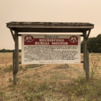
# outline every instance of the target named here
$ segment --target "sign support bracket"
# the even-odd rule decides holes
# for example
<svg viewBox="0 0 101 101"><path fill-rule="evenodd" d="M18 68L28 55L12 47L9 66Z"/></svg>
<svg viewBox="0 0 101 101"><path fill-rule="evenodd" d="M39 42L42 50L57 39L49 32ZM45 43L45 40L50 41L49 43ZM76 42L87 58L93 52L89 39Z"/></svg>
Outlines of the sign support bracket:
<svg viewBox="0 0 101 101"><path fill-rule="evenodd" d="M12 35L14 42L15 40L15 35L12 29L10 29L10 31Z"/></svg>

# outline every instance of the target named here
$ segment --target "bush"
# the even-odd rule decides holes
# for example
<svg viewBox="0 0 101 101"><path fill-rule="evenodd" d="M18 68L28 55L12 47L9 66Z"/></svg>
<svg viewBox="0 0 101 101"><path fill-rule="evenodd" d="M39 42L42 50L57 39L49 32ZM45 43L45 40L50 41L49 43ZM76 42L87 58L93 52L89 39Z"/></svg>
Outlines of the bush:
<svg viewBox="0 0 101 101"><path fill-rule="evenodd" d="M97 37L93 37L88 39L87 42L87 48L90 53L92 52L97 53L101 53L101 35L100 33ZM84 42L83 40L81 43L81 52L83 52L83 48Z"/></svg>

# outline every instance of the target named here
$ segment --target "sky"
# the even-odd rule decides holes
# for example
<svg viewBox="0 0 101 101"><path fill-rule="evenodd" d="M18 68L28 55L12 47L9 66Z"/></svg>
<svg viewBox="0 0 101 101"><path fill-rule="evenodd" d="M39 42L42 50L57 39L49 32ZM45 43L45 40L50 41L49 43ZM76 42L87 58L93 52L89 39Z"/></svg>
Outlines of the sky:
<svg viewBox="0 0 101 101"><path fill-rule="evenodd" d="M14 49L14 42L9 29L6 27L6 23L13 21L22 21L39 22L88 22L94 24L94 30L93 28L90 34L90 37L95 37L99 34L101 34L101 0L0 0L0 49ZM20 38L19 45L20 45L19 48L21 48L21 40Z"/></svg>

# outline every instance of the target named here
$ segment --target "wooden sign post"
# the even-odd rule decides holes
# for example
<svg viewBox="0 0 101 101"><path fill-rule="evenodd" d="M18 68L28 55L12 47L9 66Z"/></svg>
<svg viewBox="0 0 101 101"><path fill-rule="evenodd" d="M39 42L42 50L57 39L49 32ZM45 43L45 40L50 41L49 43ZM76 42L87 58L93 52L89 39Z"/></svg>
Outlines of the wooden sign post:
<svg viewBox="0 0 101 101"><path fill-rule="evenodd" d="M15 43L15 49L13 53L13 82L16 86L17 81L16 78L19 67L19 44L18 40L19 36L20 36L22 35L18 33L21 32L40 32L42 35L43 31L45 33L49 32L48 33L56 32L57 34L57 32L60 33L81 33L82 38L83 36L84 42L84 59L83 64L84 62L84 67L83 67L85 71L86 75L86 79L89 80L89 54L87 48L87 40L89 36L91 29L95 28L94 27L94 25L90 23L71 23L65 22L67 23L53 22L10 22L6 24L8 25L7 26L10 30Z"/></svg>

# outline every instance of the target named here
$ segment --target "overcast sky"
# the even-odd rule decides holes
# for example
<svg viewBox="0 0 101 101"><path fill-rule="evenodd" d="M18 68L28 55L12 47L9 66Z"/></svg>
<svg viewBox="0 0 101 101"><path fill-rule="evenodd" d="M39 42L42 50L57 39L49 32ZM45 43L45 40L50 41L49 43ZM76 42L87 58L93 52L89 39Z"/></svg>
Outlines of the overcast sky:
<svg viewBox="0 0 101 101"><path fill-rule="evenodd" d="M14 49L14 44L13 39L11 35L10 30L6 27L6 23L8 22L15 21L22 21L43 22L43 21L46 22L87 22L92 23L95 25L93 30L91 32L90 37L95 37L99 34L101 33L101 0L0 0L0 49L4 49L2 48L9 49Z"/></svg>

